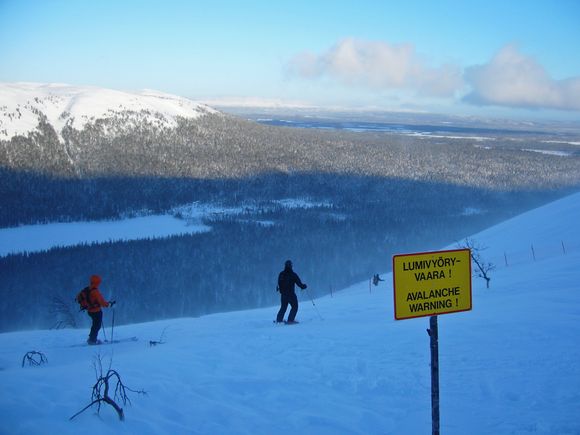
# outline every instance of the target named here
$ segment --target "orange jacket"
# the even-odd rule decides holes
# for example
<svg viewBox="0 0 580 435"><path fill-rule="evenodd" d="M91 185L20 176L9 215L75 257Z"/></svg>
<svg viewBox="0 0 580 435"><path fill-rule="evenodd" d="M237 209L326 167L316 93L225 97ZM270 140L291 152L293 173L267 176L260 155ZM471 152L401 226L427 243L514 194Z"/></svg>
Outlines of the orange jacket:
<svg viewBox="0 0 580 435"><path fill-rule="evenodd" d="M92 313L101 311L101 307L109 307L109 304L104 298L97 287L91 287L89 295L89 306L87 309L87 311Z"/></svg>
<svg viewBox="0 0 580 435"><path fill-rule="evenodd" d="M92 275L90 278L90 282L88 296L88 306L86 307L88 312L93 313L101 311L101 307L109 307L109 303L104 299L98 288L99 284L102 282L102 278L98 275ZM77 299L80 303L80 299L78 296Z"/></svg>

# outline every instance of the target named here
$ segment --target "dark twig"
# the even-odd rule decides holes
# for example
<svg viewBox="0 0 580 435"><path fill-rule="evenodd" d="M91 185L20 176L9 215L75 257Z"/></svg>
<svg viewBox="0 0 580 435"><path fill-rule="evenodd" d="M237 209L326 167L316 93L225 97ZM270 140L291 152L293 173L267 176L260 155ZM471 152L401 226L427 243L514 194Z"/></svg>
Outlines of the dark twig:
<svg viewBox="0 0 580 435"><path fill-rule="evenodd" d="M55 323L51 329L59 329L69 327L76 328L77 324L76 319L73 308L63 298L59 296L52 297L51 310L51 314L55 315L56 319Z"/></svg>
<svg viewBox="0 0 580 435"><path fill-rule="evenodd" d="M164 337L165 337L165 333L168 327L165 327L162 332L159 341L151 340L149 342L150 347L152 347L161 344L165 344Z"/></svg>
<svg viewBox="0 0 580 435"><path fill-rule="evenodd" d="M124 413L123 408L116 402L119 401L124 406L131 403L128 392L147 395L144 390L134 390L124 385L117 371L110 368L103 377L102 363L100 355L94 365L97 381L93 387L92 392L91 403L72 416L69 420L73 419L80 414L94 405L97 405L97 413L99 413L103 402L108 404L114 408L118 415L120 420L124 421ZM113 398L110 397L109 392L112 386L114 387Z"/></svg>
<svg viewBox="0 0 580 435"><path fill-rule="evenodd" d="M22 360L22 367L24 367L27 361L29 366L40 366L40 365L48 363L48 361L46 357L43 353L36 351L28 351L24 356Z"/></svg>
<svg viewBox="0 0 580 435"><path fill-rule="evenodd" d="M491 278L488 274L495 269L495 265L490 262L486 262L481 256L481 252L487 249L487 247L483 246L474 239L466 238L464 242L458 243L459 247L464 248L470 249L471 256L472 260L476 267L474 274L478 277L483 278L486 282L486 288L489 288Z"/></svg>

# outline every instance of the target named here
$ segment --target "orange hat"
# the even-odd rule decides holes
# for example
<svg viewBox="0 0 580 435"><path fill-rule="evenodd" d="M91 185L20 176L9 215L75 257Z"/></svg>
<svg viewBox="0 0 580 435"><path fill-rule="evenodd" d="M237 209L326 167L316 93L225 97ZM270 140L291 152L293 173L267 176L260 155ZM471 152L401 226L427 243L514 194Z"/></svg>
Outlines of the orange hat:
<svg viewBox="0 0 580 435"><path fill-rule="evenodd" d="M101 277L98 275L92 275L90 278L90 282L91 286L97 287L102 281Z"/></svg>

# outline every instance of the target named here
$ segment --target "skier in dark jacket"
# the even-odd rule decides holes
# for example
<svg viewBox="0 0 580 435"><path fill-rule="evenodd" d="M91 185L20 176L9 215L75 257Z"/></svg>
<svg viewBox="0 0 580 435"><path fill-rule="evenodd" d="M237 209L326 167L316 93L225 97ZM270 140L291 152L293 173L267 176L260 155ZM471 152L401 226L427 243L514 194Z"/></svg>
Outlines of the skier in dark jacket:
<svg viewBox="0 0 580 435"><path fill-rule="evenodd" d="M287 322L289 324L299 323L294 320L298 310L298 301L295 292L295 285L298 285L302 289L306 289L307 285L302 283L298 275L292 270L292 261L288 260L285 263L285 269L279 274L278 281L278 290L281 295L281 306L277 316L276 322L280 323L284 321L284 317L289 303L291 307Z"/></svg>

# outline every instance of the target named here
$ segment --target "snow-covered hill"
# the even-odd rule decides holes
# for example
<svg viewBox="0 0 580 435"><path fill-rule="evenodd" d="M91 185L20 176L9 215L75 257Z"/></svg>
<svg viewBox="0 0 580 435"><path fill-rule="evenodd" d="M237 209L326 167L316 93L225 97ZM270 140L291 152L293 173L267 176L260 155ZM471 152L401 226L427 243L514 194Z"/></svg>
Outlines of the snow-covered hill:
<svg viewBox="0 0 580 435"><path fill-rule="evenodd" d="M154 175L167 177L197 174L207 166L205 152L200 150L203 145L214 146L207 138L218 135L222 124L228 124L223 114L203 104L181 97L150 90L127 92L94 87L30 83L0 83L0 168L18 172L29 172L69 177Z"/></svg>
<svg viewBox="0 0 580 435"><path fill-rule="evenodd" d="M118 116L124 112L130 112L134 118L140 122L149 122L159 127L176 127L176 117L191 118L195 119L204 114L217 112L207 106L181 97L150 90L131 93L108 89L84 86L82 87L59 84L17 83L0 83L0 140L7 140L16 135L25 135L36 130L43 114L59 135L66 125L81 131L88 123L94 123L96 120Z"/></svg>
<svg viewBox="0 0 580 435"><path fill-rule="evenodd" d="M426 434L431 430L428 319L393 320L392 277L383 275L385 281L371 291L367 281L311 302L307 293L302 293L298 326L278 326L271 323L278 307L117 327L114 331L115 338L138 336L140 341L93 347L78 346L87 336L87 326L80 330L32 331L0 334L0 434L276 434ZM580 227L580 193L524 214L474 236L480 243L490 247L483 254L497 263L489 290L482 280L474 280L473 311L439 316L441 411L441 434L580 434L580 349L576 340L580 332ZM147 391L147 396L128 392L133 406L125 406L126 421L120 422L112 407L103 404L99 417L93 407L71 421L67 419L91 402L91 389L96 380L93 365L98 356L102 359L105 371L111 365L130 389ZM44 352L49 362L39 367L21 367L23 355L33 350ZM113 293L106 287L106 276L102 288L107 297L119 300L116 310L123 310L123 290ZM105 311L106 335L111 336L112 311ZM295 259L295 268L300 272L300 258ZM149 340L165 343L150 347ZM535 246L535 262L530 246ZM162 298L147 303L163 303Z"/></svg>

